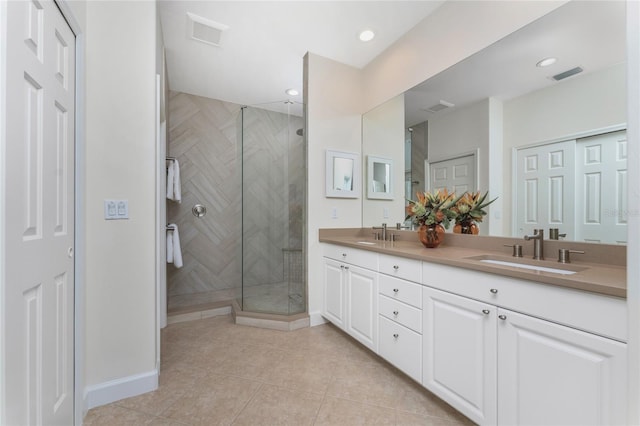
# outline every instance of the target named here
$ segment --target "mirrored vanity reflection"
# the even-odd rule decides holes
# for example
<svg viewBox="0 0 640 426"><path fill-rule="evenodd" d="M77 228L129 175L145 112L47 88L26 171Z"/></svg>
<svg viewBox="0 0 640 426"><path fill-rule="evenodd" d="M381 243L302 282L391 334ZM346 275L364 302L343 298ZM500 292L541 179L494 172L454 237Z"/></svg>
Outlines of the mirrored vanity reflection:
<svg viewBox="0 0 640 426"><path fill-rule="evenodd" d="M394 98L363 116L363 155L379 155L377 142L371 139L370 126L399 126L398 120L381 120L382 112L403 115L402 132L393 142L404 164L396 164L393 176L403 184L396 186L395 200L415 199L415 192L440 188L488 191L491 198L498 197L481 226L481 235L521 237L535 229L555 229L568 240L622 244L626 243L626 108L625 3L596 1L592 2L569 2L545 16L404 93L402 105ZM380 221L366 215L375 201L363 195L363 227L378 225ZM405 218L402 206L394 203L388 223L402 222ZM541 60L555 58L549 66L541 66Z"/></svg>

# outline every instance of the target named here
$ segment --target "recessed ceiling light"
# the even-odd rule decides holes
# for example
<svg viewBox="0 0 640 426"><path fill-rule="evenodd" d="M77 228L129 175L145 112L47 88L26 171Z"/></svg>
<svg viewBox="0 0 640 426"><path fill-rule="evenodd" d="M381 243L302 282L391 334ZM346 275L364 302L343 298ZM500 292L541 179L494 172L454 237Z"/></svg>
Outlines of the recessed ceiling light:
<svg viewBox="0 0 640 426"><path fill-rule="evenodd" d="M541 60L535 65L538 67L545 67L549 66L553 64L557 61L557 58L553 57L549 57Z"/></svg>
<svg viewBox="0 0 640 426"><path fill-rule="evenodd" d="M297 96L299 93L296 89L292 88L290 88L286 90L285 93L290 96Z"/></svg>
<svg viewBox="0 0 640 426"><path fill-rule="evenodd" d="M361 31L358 36L359 39L364 42L367 42L371 40L375 37L375 32L374 34L373 30L367 29L362 31Z"/></svg>

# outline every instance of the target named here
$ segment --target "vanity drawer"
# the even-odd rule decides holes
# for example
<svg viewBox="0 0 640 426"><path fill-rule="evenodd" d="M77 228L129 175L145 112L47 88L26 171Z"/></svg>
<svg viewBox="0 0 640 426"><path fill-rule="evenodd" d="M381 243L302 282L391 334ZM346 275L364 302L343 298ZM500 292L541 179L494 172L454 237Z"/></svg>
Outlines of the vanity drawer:
<svg viewBox="0 0 640 426"><path fill-rule="evenodd" d="M460 268L423 262L423 283L428 286L485 302L501 307L606 337L627 342L627 311L625 299L565 287L508 277Z"/></svg>
<svg viewBox="0 0 640 426"><path fill-rule="evenodd" d="M422 377L422 336L415 332L382 316L379 316L379 355L415 380L421 383Z"/></svg>
<svg viewBox="0 0 640 426"><path fill-rule="evenodd" d="M383 295L378 295L378 303L379 314L412 330L418 333L422 334L422 310L393 299Z"/></svg>
<svg viewBox="0 0 640 426"><path fill-rule="evenodd" d="M388 276L389 275L379 274L379 293L388 297L393 300L397 300L408 304L417 308L422 309L422 285Z"/></svg>
<svg viewBox="0 0 640 426"><path fill-rule="evenodd" d="M378 269L378 253L356 249L348 247L329 244L325 244L323 250L324 256L335 260L359 266L367 269L376 270Z"/></svg>
<svg viewBox="0 0 640 426"><path fill-rule="evenodd" d="M421 282L422 266L422 262L418 260L402 258L400 257L381 254L379 256L379 272L392 276L405 279L416 282Z"/></svg>

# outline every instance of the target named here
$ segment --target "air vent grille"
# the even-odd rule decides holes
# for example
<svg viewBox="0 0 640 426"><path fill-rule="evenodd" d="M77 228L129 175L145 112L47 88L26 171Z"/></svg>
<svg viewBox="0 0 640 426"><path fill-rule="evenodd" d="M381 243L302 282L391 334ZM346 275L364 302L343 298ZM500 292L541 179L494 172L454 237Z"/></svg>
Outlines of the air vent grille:
<svg viewBox="0 0 640 426"><path fill-rule="evenodd" d="M187 12L188 24L188 37L198 41L219 47L221 44L222 33L228 29L228 26L202 17L189 12Z"/></svg>
<svg viewBox="0 0 640 426"><path fill-rule="evenodd" d="M580 67L576 67L574 68L555 75L551 77L555 80L559 81L567 78L582 72L584 70Z"/></svg>
<svg viewBox="0 0 640 426"><path fill-rule="evenodd" d="M440 100L439 103L430 107L422 109L428 112L435 113L455 106L454 104L446 101Z"/></svg>

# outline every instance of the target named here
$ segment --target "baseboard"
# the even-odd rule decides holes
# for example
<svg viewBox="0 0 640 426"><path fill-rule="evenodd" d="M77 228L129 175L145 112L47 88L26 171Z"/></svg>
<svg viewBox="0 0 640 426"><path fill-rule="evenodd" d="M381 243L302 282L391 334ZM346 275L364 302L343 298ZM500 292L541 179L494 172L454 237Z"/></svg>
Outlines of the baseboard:
<svg viewBox="0 0 640 426"><path fill-rule="evenodd" d="M114 402L122 399L131 397L156 390L158 387L158 370L154 370L149 372L118 379L87 387L85 393L85 406L87 410L96 407Z"/></svg>
<svg viewBox="0 0 640 426"><path fill-rule="evenodd" d="M328 322L321 314L321 313L317 311L318 312L309 313L310 321L310 327L312 327L324 324Z"/></svg>

